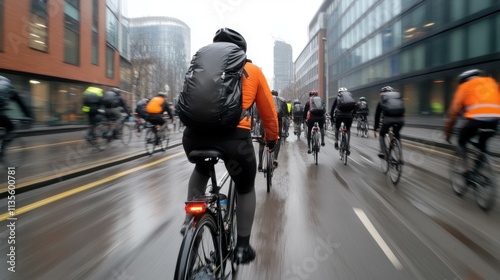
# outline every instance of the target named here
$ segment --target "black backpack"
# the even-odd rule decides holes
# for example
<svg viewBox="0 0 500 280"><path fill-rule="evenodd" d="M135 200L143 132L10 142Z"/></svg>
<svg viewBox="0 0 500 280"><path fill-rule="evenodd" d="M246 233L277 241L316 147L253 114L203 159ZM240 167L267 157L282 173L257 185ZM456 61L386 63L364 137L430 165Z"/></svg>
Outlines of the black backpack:
<svg viewBox="0 0 500 280"><path fill-rule="evenodd" d="M344 91L339 93L339 95L337 99L337 108L342 112L349 112L354 110L356 105L356 102L353 97L351 93L347 91Z"/></svg>
<svg viewBox="0 0 500 280"><path fill-rule="evenodd" d="M115 108L119 107L120 103L120 97L116 95L117 94L111 91L107 91L109 92L105 92L103 98L102 97L102 102L105 108Z"/></svg>
<svg viewBox="0 0 500 280"><path fill-rule="evenodd" d="M136 106L135 110L138 116L142 118L146 118L147 114L146 107L148 103L150 100L150 98L145 98L143 99L142 99L136 103Z"/></svg>
<svg viewBox="0 0 500 280"><path fill-rule="evenodd" d="M189 128L197 130L228 129L232 129L237 126L246 113L242 108L242 74L248 75L244 70L244 66L247 61L245 52L239 47L233 43L217 42L208 45L202 48L194 55L189 68L185 76L183 88L179 96L178 102L176 105L180 120Z"/></svg>
<svg viewBox="0 0 500 280"><path fill-rule="evenodd" d="M321 116L325 114L325 106L322 99L318 96L314 96L310 98L310 112L312 115Z"/></svg>
<svg viewBox="0 0 500 280"><path fill-rule="evenodd" d="M404 102L403 102L401 94L398 92L385 92L381 97L381 108L384 115L384 116L388 116L399 117L404 115L405 111Z"/></svg>
<svg viewBox="0 0 500 280"><path fill-rule="evenodd" d="M360 101L358 104L357 111L360 112L367 112L368 110L368 105L366 101Z"/></svg>
<svg viewBox="0 0 500 280"><path fill-rule="evenodd" d="M303 106L300 104L294 104L293 106L293 110L292 110L294 118L295 117L302 117L303 115Z"/></svg>

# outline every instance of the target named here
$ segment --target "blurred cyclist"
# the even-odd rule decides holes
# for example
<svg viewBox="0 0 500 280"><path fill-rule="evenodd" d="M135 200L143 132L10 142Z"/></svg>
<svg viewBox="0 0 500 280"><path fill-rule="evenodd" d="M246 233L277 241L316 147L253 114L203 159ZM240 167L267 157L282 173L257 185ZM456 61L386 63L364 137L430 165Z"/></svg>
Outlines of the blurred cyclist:
<svg viewBox="0 0 500 280"><path fill-rule="evenodd" d="M147 116L146 117L146 121L147 121L154 125L163 127L166 122L163 117L164 112L167 112L173 123L174 116L168 101L167 100L167 94L163 92L159 92L156 97L153 97L148 103L146 107Z"/></svg>
<svg viewBox="0 0 500 280"><path fill-rule="evenodd" d="M400 131L404 125L404 119L405 109L401 94L391 87L390 86L386 86L380 89L380 99L377 105L375 116L374 133L376 139L376 132L379 127L380 123L382 123L380 129L379 138L380 150L378 154L379 158L385 158L386 144L384 139L391 126L393 127L393 132L396 139L400 140ZM381 116L383 117L381 122Z"/></svg>
<svg viewBox="0 0 500 280"><path fill-rule="evenodd" d="M338 89L338 95L333 104L331 110L331 115L333 115L335 120L335 142L334 146L338 151L339 145L338 141L339 135L339 130L342 122L346 126L348 135L347 140L348 143L347 148L347 155L350 155L350 130L353 120L353 115L355 108L356 103L353 98L351 94L346 88L342 87Z"/></svg>
<svg viewBox="0 0 500 280"><path fill-rule="evenodd" d="M458 77L459 85L455 93L449 112L449 117L444 129L446 140L450 142L451 133L457 119L461 115L462 111L466 121L460 132L458 142L459 148L459 152L462 158L464 173L465 178L469 176L470 168L467 158L466 143L477 133L478 129L490 129L496 131L500 116L500 97L499 86L493 78L484 76L482 71L477 69L473 69L461 73ZM486 152L486 142L493 134L479 136L479 148L482 152Z"/></svg>
<svg viewBox="0 0 500 280"><path fill-rule="evenodd" d="M279 131L282 132L284 127L285 123L283 123L283 119L286 115L287 105L284 100L278 96L278 92L274 90L271 91L273 98L274 102L277 113ZM258 171L261 172L263 171L262 166L262 157L264 150L264 142L263 138L259 141L258 166ZM278 141L274 147L274 161L273 163L274 167L278 167L278 158L280 150L281 145L281 141ZM260 135L264 135L264 128L262 125L261 128ZM280 136L283 137L285 136Z"/></svg>
<svg viewBox="0 0 500 280"><path fill-rule="evenodd" d="M113 136L115 139L119 139L119 134L124 121L127 120L122 116L121 110L124 110L128 117L132 116L129 111L128 107L125 101L120 94L121 90L118 88L112 88L111 91L107 91L104 95L102 100L103 104L106 109L106 115L111 117L111 120L114 120L116 125L113 132Z"/></svg>
<svg viewBox="0 0 500 280"><path fill-rule="evenodd" d="M13 133L14 129L14 125L6 113L8 109L8 105L10 101L15 101L20 107L26 117L32 122L32 115L28 107L23 101L17 91L13 88L10 80L0 75L0 127L5 128L5 132L0 150L0 157L3 156L5 150L7 146L15 137Z"/></svg>
<svg viewBox="0 0 500 280"><path fill-rule="evenodd" d="M304 108L303 119L306 120L308 129L307 135L308 149L309 154L312 152L310 148L312 127L313 127L315 122L317 122L320 128L321 136L321 145L325 146L324 138L325 136L324 123L325 125L325 112L324 103L318 95L318 93L315 89L309 92L309 101L307 101Z"/></svg>

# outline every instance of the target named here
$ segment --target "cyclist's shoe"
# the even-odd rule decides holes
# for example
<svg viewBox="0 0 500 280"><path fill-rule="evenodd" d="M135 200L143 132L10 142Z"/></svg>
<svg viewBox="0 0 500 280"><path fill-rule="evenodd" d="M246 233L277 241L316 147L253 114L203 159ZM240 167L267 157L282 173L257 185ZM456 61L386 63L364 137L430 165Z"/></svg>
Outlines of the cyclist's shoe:
<svg viewBox="0 0 500 280"><path fill-rule="evenodd" d="M310 154L312 153L311 149L309 147L307 153Z"/></svg>
<svg viewBox="0 0 500 280"><path fill-rule="evenodd" d="M274 160L273 163L274 168L277 168L278 166L278 161L276 160Z"/></svg>
<svg viewBox="0 0 500 280"><path fill-rule="evenodd" d="M321 143L321 146L325 146L325 142L323 140Z"/></svg>
<svg viewBox="0 0 500 280"><path fill-rule="evenodd" d="M339 148L338 142L335 142L334 146L337 151Z"/></svg>
<svg viewBox="0 0 500 280"><path fill-rule="evenodd" d="M259 164L258 167L258 172L263 172L263 169L261 164Z"/></svg>
<svg viewBox="0 0 500 280"><path fill-rule="evenodd" d="M378 156L379 158L384 159L385 159L385 154L383 152L379 151Z"/></svg>
<svg viewBox="0 0 500 280"><path fill-rule="evenodd" d="M350 149L346 149L348 150L346 152L349 157L350 154Z"/></svg>
<svg viewBox="0 0 500 280"><path fill-rule="evenodd" d="M256 255L254 249L249 245L245 247L239 247L235 248L234 261L238 264L245 264L249 263L254 260Z"/></svg>

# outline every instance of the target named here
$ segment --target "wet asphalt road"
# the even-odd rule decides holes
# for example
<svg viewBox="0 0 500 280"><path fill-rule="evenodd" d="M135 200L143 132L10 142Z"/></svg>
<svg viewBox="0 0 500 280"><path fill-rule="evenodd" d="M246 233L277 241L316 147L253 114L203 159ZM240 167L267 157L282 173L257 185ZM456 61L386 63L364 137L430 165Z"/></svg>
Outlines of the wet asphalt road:
<svg viewBox="0 0 500 280"><path fill-rule="evenodd" d="M319 156L319 164L314 166L312 156L306 153L306 141L292 135L281 151L272 190L266 194L264 176L259 172L256 179L257 206L251 242L257 251L257 258L252 264L240 267L238 279L500 279L500 202L491 213L484 213L476 206L471 191L463 198L456 197L447 181L449 151L404 141L405 165L401 182L395 187L381 171L374 138L362 139L353 133L352 150L347 166L343 165L334 149L331 134ZM186 158L180 146L164 152L25 193L16 195L16 209L23 212L16 222L16 273L9 272L7 261L9 231L4 217L0 223L0 279L172 279L181 239L179 231L182 220L187 181L193 166ZM1 199L0 204L1 214L7 213L7 199ZM137 141L137 149L144 149L141 141ZM106 152L124 148L117 146Z"/></svg>

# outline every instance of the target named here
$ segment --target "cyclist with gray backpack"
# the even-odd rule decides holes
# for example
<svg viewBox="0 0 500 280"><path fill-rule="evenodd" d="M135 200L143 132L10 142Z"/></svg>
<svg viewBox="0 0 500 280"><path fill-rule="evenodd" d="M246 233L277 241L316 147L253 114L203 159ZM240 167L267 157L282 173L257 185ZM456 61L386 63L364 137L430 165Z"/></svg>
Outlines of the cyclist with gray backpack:
<svg viewBox="0 0 500 280"><path fill-rule="evenodd" d="M385 136L392 125L394 136L396 139L400 140L400 131L404 125L404 118L405 110L404 103L402 99L402 95L390 86L386 86L380 89L380 99L377 105L375 116L374 133L376 139L376 130L380 127L379 137L380 149L378 156L383 159L385 156L386 144L384 140ZM381 115L383 116L382 121L381 120Z"/></svg>
<svg viewBox="0 0 500 280"><path fill-rule="evenodd" d="M334 116L335 122L335 149L337 149L338 151L339 145L338 141L339 137L339 131L341 123L343 122L347 129L348 136L347 145L347 155L350 155L350 130L353 120L353 115L356 108L356 102L351 94L346 88L342 87L338 89L338 95L334 102L332 106L331 112L331 116Z"/></svg>
<svg viewBox="0 0 500 280"><path fill-rule="evenodd" d="M311 154L311 133L315 122L317 122L320 128L321 136L321 145L325 146L324 138L325 136L324 123L325 125L325 105L321 98L316 90L309 91L310 100L305 104L303 115L303 119L305 119L307 123L308 130L307 134L308 148L308 154Z"/></svg>
<svg viewBox="0 0 500 280"><path fill-rule="evenodd" d="M221 28L216 33L212 43L197 51L185 76L184 84L176 106L180 119L185 125L182 143L187 156L194 150L211 148L220 151L223 155L223 160L228 172L235 184L237 195L236 217L237 221L237 236L234 261L238 264L245 264L255 260L256 253L249 243L256 205L255 182L257 163L251 136L251 107L254 102L260 114L265 132L266 145L273 150L279 135L277 114L269 86L263 72L246 57L247 44L243 36L234 30L227 28ZM197 163L189 180L187 195L188 199L204 193L210 176L209 166ZM186 229L191 217L187 214L181 233Z"/></svg>

